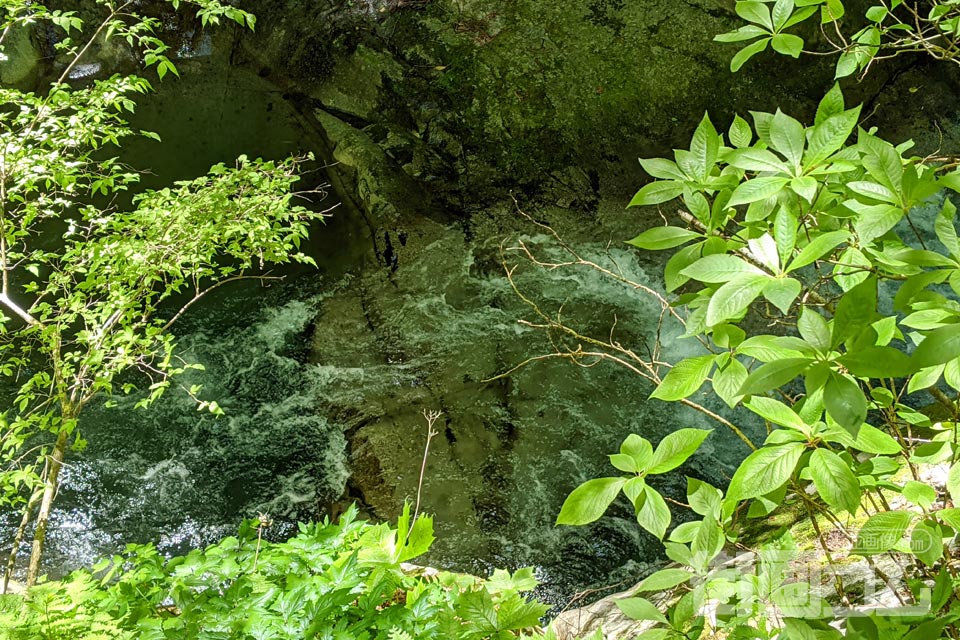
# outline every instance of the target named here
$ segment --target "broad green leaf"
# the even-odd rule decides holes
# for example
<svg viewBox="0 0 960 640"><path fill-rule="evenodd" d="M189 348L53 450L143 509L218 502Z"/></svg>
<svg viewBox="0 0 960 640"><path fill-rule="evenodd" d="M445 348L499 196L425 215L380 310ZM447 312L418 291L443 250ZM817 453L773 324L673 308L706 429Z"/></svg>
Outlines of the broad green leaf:
<svg viewBox="0 0 960 640"><path fill-rule="evenodd" d="M947 489L955 505L956 504L960 503L960 462L959 462L952 465L949 471L947 481Z"/></svg>
<svg viewBox="0 0 960 640"><path fill-rule="evenodd" d="M839 257L833 271L834 279L844 291L848 291L868 278L874 265L863 254L860 250L854 247L848 247Z"/></svg>
<svg viewBox="0 0 960 640"><path fill-rule="evenodd" d="M791 178L779 177L758 177L741 183L734 191L728 204L728 206L732 207L768 199L782 192L789 182Z"/></svg>
<svg viewBox="0 0 960 640"><path fill-rule="evenodd" d="M870 199L879 200L886 203L899 206L899 198L890 188L875 182L865 181L854 181L846 183L847 187L856 194Z"/></svg>
<svg viewBox="0 0 960 640"><path fill-rule="evenodd" d="M694 512L704 517L711 516L715 518L719 518L723 495L721 491L708 483L692 478L688 477L687 480L688 487L687 492L688 503Z"/></svg>
<svg viewBox="0 0 960 640"><path fill-rule="evenodd" d="M924 509L929 509L935 502L937 498L937 493L935 489L924 483L911 480L904 484L902 491L902 495L913 504Z"/></svg>
<svg viewBox="0 0 960 640"><path fill-rule="evenodd" d="M666 401L674 401L683 399L697 391L709 375L714 363L714 357L709 355L686 358L675 365L667 374L651 395L650 397Z"/></svg>
<svg viewBox="0 0 960 640"><path fill-rule="evenodd" d="M602 515L617 496L626 481L626 478L615 478L609 477L589 480L578 487L566 498L556 522L557 525L580 525L587 524L596 520Z"/></svg>
<svg viewBox="0 0 960 640"><path fill-rule="evenodd" d="M921 369L943 364L960 356L960 324L953 324L934 330L927 334L913 354L914 367Z"/></svg>
<svg viewBox="0 0 960 640"><path fill-rule="evenodd" d="M762 393L782 386L793 380L811 365L813 358L787 358L762 365L749 374L739 391L739 395L748 395Z"/></svg>
<svg viewBox="0 0 960 640"><path fill-rule="evenodd" d="M824 390L824 403L828 414L841 426L853 434L857 433L866 418L868 407L866 399L858 384L844 375L831 371Z"/></svg>
<svg viewBox="0 0 960 640"><path fill-rule="evenodd" d="M652 177L663 180L679 181L682 182L690 179L679 168L675 162L662 158L651 158L649 159L639 159L642 169Z"/></svg>
<svg viewBox="0 0 960 640"><path fill-rule="evenodd" d="M804 157L804 166L808 169L819 165L842 148L854 130L859 119L861 106L847 111L842 111L843 100L842 95L838 95L841 111L817 123L810 136L807 151ZM821 114L818 109L818 119Z"/></svg>
<svg viewBox="0 0 960 640"><path fill-rule="evenodd" d="M711 562L722 550L725 539L722 530L712 515L707 515L703 520L691 545L691 553L694 567L700 571L705 571Z"/></svg>
<svg viewBox="0 0 960 640"><path fill-rule="evenodd" d="M638 470L645 470L649 465L653 455L653 448L651 443L647 440L636 434L629 434L620 446L620 454L628 456L633 459Z"/></svg>
<svg viewBox="0 0 960 640"><path fill-rule="evenodd" d="M800 334L805 341L822 353L829 352L831 345L831 331L826 321L820 313L811 307L803 307L797 325Z"/></svg>
<svg viewBox="0 0 960 640"><path fill-rule="evenodd" d="M812 204L816 199L818 190L820 186L816 179L810 176L803 176L791 180L790 187L795 193L805 199L807 202Z"/></svg>
<svg viewBox="0 0 960 640"><path fill-rule="evenodd" d="M944 204L935 222L935 231L938 238L952 256L956 258L960 256L960 245L954 224L954 220L956 216L956 207L949 199L945 199Z"/></svg>
<svg viewBox="0 0 960 640"><path fill-rule="evenodd" d="M840 55L837 61L834 78L838 79L846 77L852 74L857 70L858 64L856 51L846 51Z"/></svg>
<svg viewBox="0 0 960 640"><path fill-rule="evenodd" d="M778 31L784 28L795 7L794 0L776 0L776 1L772 10L772 18L774 29Z"/></svg>
<svg viewBox="0 0 960 640"><path fill-rule="evenodd" d="M734 358L729 361L725 367L714 372L712 379L712 386L715 393L732 409L742 398L739 391L748 375L746 367L740 362Z"/></svg>
<svg viewBox="0 0 960 640"><path fill-rule="evenodd" d="M713 40L717 42L723 42L728 43L749 40L763 36L768 36L769 32L758 26L747 24L733 31L720 34L714 36Z"/></svg>
<svg viewBox="0 0 960 640"><path fill-rule="evenodd" d="M649 250L657 250L673 248L686 243L692 240L702 238L702 234L694 231L677 227L665 226L650 228L627 242L639 248Z"/></svg>
<svg viewBox="0 0 960 640"><path fill-rule="evenodd" d="M689 581L694 575L690 572L682 569L670 568L666 568L651 574L642 580L635 588L634 592L653 591L664 591Z"/></svg>
<svg viewBox="0 0 960 640"><path fill-rule="evenodd" d="M704 115L692 137L690 151L697 164L698 170L696 177L702 181L705 181L717 159L720 143L720 138L707 114Z"/></svg>
<svg viewBox="0 0 960 640"><path fill-rule="evenodd" d="M671 519L671 515L668 506L660 494L648 485L640 499L642 503L637 510L637 521L640 526L660 540L664 538Z"/></svg>
<svg viewBox="0 0 960 640"><path fill-rule="evenodd" d="M805 143L804 127L800 122L778 110L774 115L770 129L770 141L774 149L783 154L794 168L800 167Z"/></svg>
<svg viewBox="0 0 960 640"><path fill-rule="evenodd" d="M814 355L814 349L800 338L792 336L757 335L749 338L738 346L737 352L743 355L751 357L762 362L772 362L776 360Z"/></svg>
<svg viewBox="0 0 960 640"><path fill-rule="evenodd" d="M777 52L797 59L803 50L804 43L803 39L798 36L791 34L780 33L772 37L771 42L771 46Z"/></svg>
<svg viewBox="0 0 960 640"><path fill-rule="evenodd" d="M794 429L804 433L809 433L809 428L802 418L789 407L775 399L762 396L753 396L745 405L750 410L773 424Z"/></svg>
<svg viewBox="0 0 960 640"><path fill-rule="evenodd" d="M856 542L851 552L863 556L881 554L893 548L902 538L907 528L913 519L914 514L904 511L888 511L879 513L869 518L858 533Z"/></svg>
<svg viewBox="0 0 960 640"><path fill-rule="evenodd" d="M727 499L737 501L761 496L776 490L788 481L806 447L804 443L795 442L777 446L764 447L750 454L740 465L731 480L727 493Z"/></svg>
<svg viewBox="0 0 960 640"><path fill-rule="evenodd" d="M815 236L800 252L794 260L788 265L787 270L789 272L810 264L819 259L832 250L849 239L850 235L847 231L832 231Z"/></svg>
<svg viewBox="0 0 960 640"><path fill-rule="evenodd" d="M913 362L905 353L891 347L867 347L850 352L839 358L837 362L842 365L854 376L872 378L896 378L908 376L914 371Z"/></svg>
<svg viewBox="0 0 960 640"><path fill-rule="evenodd" d="M943 557L943 538L937 524L924 520L914 526L910 536L910 549L917 558L927 566L931 567Z"/></svg>
<svg viewBox="0 0 960 640"><path fill-rule="evenodd" d="M647 620L669 624L666 618L655 605L648 600L637 597L621 599L614 600L620 611L629 618L636 620Z"/></svg>
<svg viewBox="0 0 960 640"><path fill-rule="evenodd" d="M743 48L731 59L730 70L735 73L753 56L765 50L771 38L763 38Z"/></svg>
<svg viewBox="0 0 960 640"><path fill-rule="evenodd" d="M853 225L862 246L866 245L890 231L903 218L904 212L898 207L887 204L865 206L865 205L856 206L855 201L847 201L846 205L854 208L858 215L853 220Z"/></svg>
<svg viewBox="0 0 960 640"><path fill-rule="evenodd" d="M647 473L654 474L664 473L679 466L689 458L699 447L711 431L691 428L685 428L670 433L661 440L653 454L653 459Z"/></svg>
<svg viewBox="0 0 960 640"><path fill-rule="evenodd" d="M773 172L789 174L790 170L788 166L774 154L768 150L750 147L738 149L729 153L727 157L728 164L738 168L750 171L767 172ZM750 135L749 126L741 118L748 135Z"/></svg>
<svg viewBox="0 0 960 640"><path fill-rule="evenodd" d="M769 6L763 2L752 0L738 0L735 6L735 10L738 15L749 22L755 23L772 31L774 27Z"/></svg>
<svg viewBox="0 0 960 640"><path fill-rule="evenodd" d="M763 288L762 295L782 313L787 314L794 302L801 292L802 288L801 282L793 278L774 278Z"/></svg>
<svg viewBox="0 0 960 640"><path fill-rule="evenodd" d="M715 292L708 303L706 321L708 326L713 326L740 316L746 311L749 306L761 293L769 281L770 276L746 273L734 277Z"/></svg>
<svg viewBox="0 0 960 640"><path fill-rule="evenodd" d="M735 148L740 149L749 146L752 141L752 130L746 120L736 114L728 132L728 138L730 142ZM726 162L730 163L729 155ZM749 26L742 28L748 28Z"/></svg>
<svg viewBox="0 0 960 640"><path fill-rule="evenodd" d="M815 125L819 125L825 122L830 118L844 112L845 108L844 98L839 83L835 83L820 102L818 106L815 118Z"/></svg>
<svg viewBox="0 0 960 640"><path fill-rule="evenodd" d="M741 274L764 274L762 270L740 258L727 254L717 254L704 257L681 271L683 275L702 282L711 283L720 283L727 282Z"/></svg>
<svg viewBox="0 0 960 640"><path fill-rule="evenodd" d="M857 336L871 324L876 316L877 300L877 278L869 277L845 293L837 304L832 330L831 346L837 346L849 338Z"/></svg>
<svg viewBox="0 0 960 640"><path fill-rule="evenodd" d="M944 372L945 368L945 364L941 364L919 369L909 380L907 389L908 393L912 393L918 390L928 388L936 384ZM916 360L913 365L916 366Z"/></svg>
<svg viewBox="0 0 960 640"><path fill-rule="evenodd" d="M628 206L645 206L659 204L672 200L678 197L682 194L684 187L684 183L677 181L657 181L646 185L633 197Z"/></svg>
<svg viewBox="0 0 960 640"><path fill-rule="evenodd" d="M822 499L834 509L844 510L854 516L860 504L860 486L847 463L834 453L825 449L817 448L812 454L810 460L810 470L814 485Z"/></svg>

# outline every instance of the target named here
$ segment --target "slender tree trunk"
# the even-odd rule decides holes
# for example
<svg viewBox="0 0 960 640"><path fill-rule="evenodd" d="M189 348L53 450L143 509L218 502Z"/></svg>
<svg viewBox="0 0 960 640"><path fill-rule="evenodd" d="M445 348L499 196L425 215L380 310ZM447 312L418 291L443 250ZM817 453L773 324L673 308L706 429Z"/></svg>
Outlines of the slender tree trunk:
<svg viewBox="0 0 960 640"><path fill-rule="evenodd" d="M26 506L25 506L22 519L12 543L3 579L2 586L0 586L0 594L6 593L16 565L16 560L19 547L25 536L31 518L31 514L42 496L42 491L39 488L32 493Z"/></svg>
<svg viewBox="0 0 960 640"><path fill-rule="evenodd" d="M59 474L61 470L67 446L67 430L61 430L58 436L53 450L48 459L49 463L48 472L44 483L40 507L37 516L26 581L27 588L35 585L40 573L40 564L48 522L53 502L59 486Z"/></svg>

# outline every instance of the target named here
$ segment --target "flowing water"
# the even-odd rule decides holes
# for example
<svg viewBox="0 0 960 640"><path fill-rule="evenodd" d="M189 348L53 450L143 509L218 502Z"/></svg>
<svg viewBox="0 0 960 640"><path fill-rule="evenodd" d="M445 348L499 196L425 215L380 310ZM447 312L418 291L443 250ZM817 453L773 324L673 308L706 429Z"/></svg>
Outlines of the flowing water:
<svg viewBox="0 0 960 640"><path fill-rule="evenodd" d="M416 493L426 434L421 410L443 410L429 453L421 509L435 515L438 540L424 563L485 574L495 567L535 566L544 585L538 595L559 604L580 589L633 577L659 559L659 543L640 531L626 505L619 504L593 527L555 528L552 523L566 494L585 479L616 472L605 461L629 432L640 433L655 442L674 428L714 427L699 415L646 399L651 388L637 376L604 362L585 369L557 359L535 362L502 380L483 382L524 359L551 351L545 333L517 323L529 310L514 294L500 264L496 216L446 228L432 221L410 231L412 248L393 270L372 265L360 222L336 214L329 224L313 233L318 270L291 269L282 285L225 287L186 317L177 330L183 356L206 367L185 377L183 384L203 383L205 397L217 399L227 414L219 419L198 411L186 395L173 390L147 410L133 410L134 398L120 398L118 408L88 407L80 424L90 448L69 460L50 538L47 570L58 575L133 541L153 541L170 553L209 543L234 530L241 519L267 512L279 521L271 535L282 537L296 519L321 517L358 498L372 517L393 517ZM184 78L144 104L138 126L159 131L165 142L129 145L126 160L152 169L149 187L199 174L216 161L229 161L241 153L271 157L311 150L295 115L273 87L253 74L221 67L199 56L182 65ZM655 337L660 307L589 269L548 271L518 270L517 285L552 310L561 306L570 322L604 336L616 317L618 339L637 346ZM729 434L717 430L691 464L658 482L665 494L683 496L686 473L720 484L745 452ZM580 247L589 257L614 262L638 282L653 282L658 264L640 263L634 251L611 249L584 228ZM693 350L669 324L662 327L670 358ZM524 240L546 255L557 255L554 241L530 228ZM605 206L610 217L620 215L620 203Z"/></svg>

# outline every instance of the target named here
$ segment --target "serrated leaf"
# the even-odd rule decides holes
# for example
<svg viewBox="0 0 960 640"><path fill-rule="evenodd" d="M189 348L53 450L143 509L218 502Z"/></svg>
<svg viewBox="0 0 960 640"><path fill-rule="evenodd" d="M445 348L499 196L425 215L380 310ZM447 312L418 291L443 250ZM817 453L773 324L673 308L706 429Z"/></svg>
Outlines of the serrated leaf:
<svg viewBox="0 0 960 640"><path fill-rule="evenodd" d="M904 533L914 517L913 513L902 511L885 511L877 514L869 518L858 533L856 542L850 553L866 556L883 553L894 547L902 538Z"/></svg>
<svg viewBox="0 0 960 640"><path fill-rule="evenodd" d="M734 119L728 131L728 138L731 144L738 149L744 148L749 146L752 140L752 131L747 121L738 115L735 115ZM728 163L730 162L728 155Z"/></svg>
<svg viewBox="0 0 960 640"><path fill-rule="evenodd" d="M742 183L735 189L728 204L731 207L765 200L781 193L790 181L790 178L778 177L757 177Z"/></svg>
<svg viewBox="0 0 960 640"><path fill-rule="evenodd" d="M709 283L719 283L728 282L732 278L741 274L764 274L762 270L740 258L729 254L715 254L704 257L682 270L681 274L699 281Z"/></svg>

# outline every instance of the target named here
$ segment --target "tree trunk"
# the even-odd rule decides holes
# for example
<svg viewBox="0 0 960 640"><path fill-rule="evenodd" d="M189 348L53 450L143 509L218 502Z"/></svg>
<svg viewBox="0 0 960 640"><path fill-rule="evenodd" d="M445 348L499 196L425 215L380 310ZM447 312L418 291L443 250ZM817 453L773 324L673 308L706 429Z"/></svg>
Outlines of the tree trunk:
<svg viewBox="0 0 960 640"><path fill-rule="evenodd" d="M40 573L40 564L51 508L59 486L59 474L62 467L67 445L68 436L66 430L61 430L58 436L53 450L48 458L49 466L43 489L43 493L37 517L26 581L27 588L35 585Z"/></svg>
<svg viewBox="0 0 960 640"><path fill-rule="evenodd" d="M43 492L39 488L32 493L24 510L23 516L11 546L3 579L2 586L0 586L0 594L6 593L15 568L18 551L20 545L24 537L31 518L31 515Z"/></svg>

